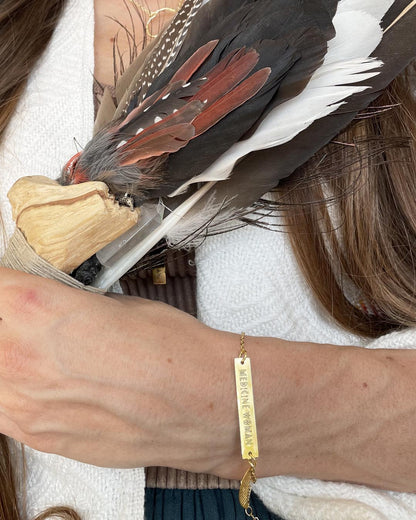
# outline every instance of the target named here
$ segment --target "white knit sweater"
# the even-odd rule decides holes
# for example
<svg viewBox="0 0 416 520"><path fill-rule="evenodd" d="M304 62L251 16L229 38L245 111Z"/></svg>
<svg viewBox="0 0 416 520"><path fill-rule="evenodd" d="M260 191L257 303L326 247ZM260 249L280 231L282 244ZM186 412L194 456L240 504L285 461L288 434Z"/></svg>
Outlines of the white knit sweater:
<svg viewBox="0 0 416 520"><path fill-rule="evenodd" d="M235 332L245 330L248 334L280 337L291 340L303 340L363 346L362 340L340 329L319 308L298 269L285 234L254 228L246 228L208 239L197 251L198 281L198 302L200 319L212 327ZM12 122L0 154L0 204L7 232L11 233L13 229L6 193L15 180L23 175L40 174L56 177L62 165L76 150L75 139L83 146L91 136L93 121L92 79L93 67L93 0L70 0L50 47L30 80L27 91ZM76 508L85 520L143 519L144 475L141 469L123 470L103 469L26 448L28 505L29 518L49 505L67 504ZM283 477L259 480L256 490L268 507L288 520L416 520L416 499L414 495L372 490L365 487ZM366 346L375 348L414 348L416 336L412 330L401 333L393 333Z"/></svg>

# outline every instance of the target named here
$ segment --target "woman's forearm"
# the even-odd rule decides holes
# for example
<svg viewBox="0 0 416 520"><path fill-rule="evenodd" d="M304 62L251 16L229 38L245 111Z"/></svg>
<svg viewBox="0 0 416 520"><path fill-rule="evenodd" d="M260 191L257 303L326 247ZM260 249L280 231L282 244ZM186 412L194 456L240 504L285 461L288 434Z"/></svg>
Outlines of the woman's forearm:
<svg viewBox="0 0 416 520"><path fill-rule="evenodd" d="M215 330L166 305L129 297L107 298L68 288L59 283L0 268L0 431L42 451L48 451L97 465L125 467L160 465L240 479L246 467L240 455L233 361L239 354L239 335ZM416 350L374 350L282 341L278 339L247 337L246 344L252 367L260 449L258 476L286 475L355 482L404 491L416 491L416 455L414 435L416 428Z"/></svg>
<svg viewBox="0 0 416 520"><path fill-rule="evenodd" d="M416 350L369 350L360 348L289 342L266 338L248 338L246 342L252 361L257 419L261 453L258 463L258 475L269 476L280 474L360 483L399 491L416 491L416 442L414 433L416 429Z"/></svg>

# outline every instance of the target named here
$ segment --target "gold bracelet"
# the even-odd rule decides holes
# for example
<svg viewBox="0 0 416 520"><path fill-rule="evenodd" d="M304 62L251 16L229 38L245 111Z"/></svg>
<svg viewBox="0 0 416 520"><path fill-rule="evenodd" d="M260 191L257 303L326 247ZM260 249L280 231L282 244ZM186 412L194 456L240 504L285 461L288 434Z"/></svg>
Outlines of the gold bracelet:
<svg viewBox="0 0 416 520"><path fill-rule="evenodd" d="M250 358L247 357L247 352L245 348L245 333L243 332L240 339L240 356L234 360L239 421L241 447L242 459L248 461L249 467L241 480L239 494L239 502L244 509L247 516L254 520L260 520L254 514L250 503L250 499L252 484L256 482L256 463L258 456L258 445L255 414Z"/></svg>

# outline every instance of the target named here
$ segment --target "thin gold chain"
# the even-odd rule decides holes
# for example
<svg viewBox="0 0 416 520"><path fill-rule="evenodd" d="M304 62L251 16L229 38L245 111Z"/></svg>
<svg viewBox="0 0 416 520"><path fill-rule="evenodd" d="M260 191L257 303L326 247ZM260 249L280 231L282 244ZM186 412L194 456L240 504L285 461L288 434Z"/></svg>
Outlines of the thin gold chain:
<svg viewBox="0 0 416 520"><path fill-rule="evenodd" d="M151 28L152 23L160 14L165 13L171 13L176 14L181 8L185 0L179 0L179 3L176 9L168 7L163 7L156 10L152 11L145 6L137 2L137 0L130 0L130 3L136 7L136 8L140 9L145 13L148 18L145 26L146 30L146 34L151 38L155 38L159 35L152 33Z"/></svg>
<svg viewBox="0 0 416 520"><path fill-rule="evenodd" d="M259 520L259 517L255 515L254 514L251 506L249 506L249 507L245 509L245 513L247 517L251 518L253 520Z"/></svg>
<svg viewBox="0 0 416 520"><path fill-rule="evenodd" d="M245 348L245 332L242 332L240 338L240 353L239 357L241 358L241 362L243 365L247 357L247 352Z"/></svg>

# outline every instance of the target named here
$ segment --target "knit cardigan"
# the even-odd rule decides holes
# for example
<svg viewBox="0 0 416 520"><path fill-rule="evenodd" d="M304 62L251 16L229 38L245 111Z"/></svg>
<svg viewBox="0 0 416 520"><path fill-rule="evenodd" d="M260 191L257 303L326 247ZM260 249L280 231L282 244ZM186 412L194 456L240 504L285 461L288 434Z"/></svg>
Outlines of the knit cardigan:
<svg viewBox="0 0 416 520"><path fill-rule="evenodd" d="M286 234L248 227L206 240L197 252L199 318L211 327L234 332L245 330L248 335L281 337L288 340L363 346L370 348L415 348L416 334L413 330L393 333L366 344L362 339L342 330L318 306L296 264ZM56 178L63 164L76 150L77 143L84 146L93 132L93 28L94 23L93 0L70 0L50 45L31 77L27 89L9 128L0 155L0 198L1 210L7 233L11 234L14 228L6 194L11 185L22 175L41 174ZM84 464L55 455L42 453L26 447L26 465L27 512L30 517L51 505L72 505L85 520L109 520L142 519L145 481L143 469L105 469ZM274 477L259 480L254 489L270 509L288 520L416 520L416 495L376 490L363 486L298 479L291 477ZM18 469L22 461L18 447L11 442Z"/></svg>

